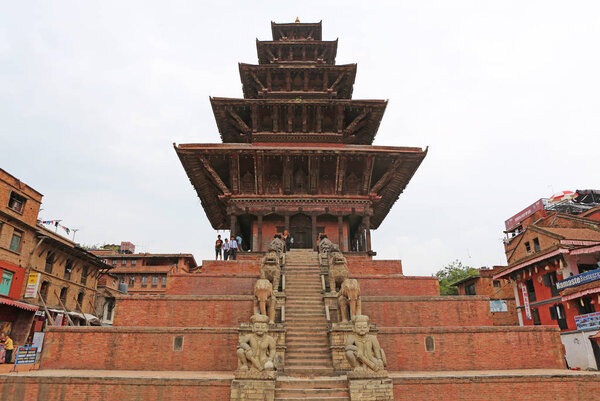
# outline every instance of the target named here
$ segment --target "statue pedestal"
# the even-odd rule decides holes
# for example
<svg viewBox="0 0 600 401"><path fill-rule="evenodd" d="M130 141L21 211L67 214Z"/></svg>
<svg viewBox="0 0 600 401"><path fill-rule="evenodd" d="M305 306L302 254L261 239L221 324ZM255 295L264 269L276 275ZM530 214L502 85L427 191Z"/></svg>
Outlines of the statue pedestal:
<svg viewBox="0 0 600 401"><path fill-rule="evenodd" d="M349 374L348 376L350 399L352 401L369 401L373 400L382 401L394 401L393 387L392 380L388 378L368 378L364 377L360 378L350 376L358 376Z"/></svg>
<svg viewBox="0 0 600 401"><path fill-rule="evenodd" d="M275 385L275 372L270 372L272 375L263 374L264 372L256 376L270 377L262 379L256 378L250 378L252 374L243 374L239 375L236 371L236 378L232 381L231 386L230 401L274 401ZM249 378L241 378L245 376Z"/></svg>

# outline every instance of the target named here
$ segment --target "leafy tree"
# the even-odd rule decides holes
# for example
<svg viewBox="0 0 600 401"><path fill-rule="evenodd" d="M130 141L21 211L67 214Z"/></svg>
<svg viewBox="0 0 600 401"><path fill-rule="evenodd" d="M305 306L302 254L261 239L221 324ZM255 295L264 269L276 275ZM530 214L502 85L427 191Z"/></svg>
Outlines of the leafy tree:
<svg viewBox="0 0 600 401"><path fill-rule="evenodd" d="M450 285L462 279L469 277L479 275L478 270L468 266L464 266L461 261L457 259L444 267L435 274L439 282L440 290L441 295L458 295L458 288Z"/></svg>

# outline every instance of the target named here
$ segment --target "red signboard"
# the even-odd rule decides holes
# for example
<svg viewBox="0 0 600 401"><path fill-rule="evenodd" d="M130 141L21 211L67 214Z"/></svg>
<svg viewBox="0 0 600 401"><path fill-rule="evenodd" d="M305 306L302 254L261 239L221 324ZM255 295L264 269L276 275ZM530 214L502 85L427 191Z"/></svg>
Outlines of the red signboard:
<svg viewBox="0 0 600 401"><path fill-rule="evenodd" d="M505 221L505 226L507 230L515 226L522 221L536 212L544 209L544 199L540 199L534 203L523 210L517 214Z"/></svg>

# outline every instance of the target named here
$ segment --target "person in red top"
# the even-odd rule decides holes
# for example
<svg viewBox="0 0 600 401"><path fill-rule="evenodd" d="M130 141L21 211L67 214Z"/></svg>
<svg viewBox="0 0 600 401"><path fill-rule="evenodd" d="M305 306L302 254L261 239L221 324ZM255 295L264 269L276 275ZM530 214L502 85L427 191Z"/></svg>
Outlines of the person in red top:
<svg viewBox="0 0 600 401"><path fill-rule="evenodd" d="M218 235L215 245L216 260L222 259L222 252L223 242L221 239L221 235Z"/></svg>

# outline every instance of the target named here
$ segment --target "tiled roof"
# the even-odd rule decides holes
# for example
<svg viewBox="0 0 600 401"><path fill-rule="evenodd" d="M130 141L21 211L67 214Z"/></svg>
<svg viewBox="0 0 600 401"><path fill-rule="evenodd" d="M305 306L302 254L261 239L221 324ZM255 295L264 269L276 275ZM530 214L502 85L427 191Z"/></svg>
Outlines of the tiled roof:
<svg viewBox="0 0 600 401"><path fill-rule="evenodd" d="M552 227L544 227L541 229L563 237L568 240L577 240L596 241L600 241L600 231L593 230L588 228L574 228Z"/></svg>

